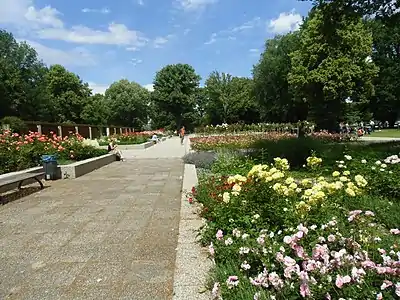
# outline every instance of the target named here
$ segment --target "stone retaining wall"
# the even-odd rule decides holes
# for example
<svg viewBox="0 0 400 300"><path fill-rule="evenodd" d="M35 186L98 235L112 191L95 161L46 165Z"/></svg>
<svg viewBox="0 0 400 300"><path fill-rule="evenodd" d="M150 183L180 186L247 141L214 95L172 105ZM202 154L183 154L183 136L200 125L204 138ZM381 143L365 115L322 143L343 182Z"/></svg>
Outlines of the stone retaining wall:
<svg viewBox="0 0 400 300"><path fill-rule="evenodd" d="M58 178L65 179L71 179L76 178L91 172L97 169L116 161L116 155L111 153L96 157L92 158L66 165L58 165L59 170L59 174Z"/></svg>

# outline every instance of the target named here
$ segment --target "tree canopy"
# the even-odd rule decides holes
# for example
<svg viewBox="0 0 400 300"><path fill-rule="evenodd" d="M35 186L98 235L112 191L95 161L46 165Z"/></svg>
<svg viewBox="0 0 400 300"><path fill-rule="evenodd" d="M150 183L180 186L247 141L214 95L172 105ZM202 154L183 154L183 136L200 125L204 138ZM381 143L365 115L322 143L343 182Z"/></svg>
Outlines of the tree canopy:
<svg viewBox="0 0 400 300"><path fill-rule="evenodd" d="M157 73L154 80L154 91L152 96L152 100L155 106L154 109L160 109L167 115L173 118L172 125L177 128L184 124L184 119L189 113L193 112L195 104L195 98L201 77L196 73L193 67L187 64L175 64L173 65L167 65L159 71Z"/></svg>
<svg viewBox="0 0 400 300"><path fill-rule="evenodd" d="M190 129L200 125L242 122L246 123L265 122L295 122L304 120L315 121L320 129L334 130L341 121L353 122L368 121L372 118L382 122L389 121L392 125L400 116L400 24L399 1L385 0L366 1L356 0L299 0L313 2L313 7L298 30L267 39L259 60L252 68L252 76L242 77L219 70L212 71L201 84L201 78L193 67L187 64L170 64L160 69L154 76L154 91L150 92L137 83L125 79L113 82L103 95L93 94L88 84L61 65L46 66L39 58L35 50L25 42L17 42L11 33L0 29L0 117L18 117L24 120L55 122L84 123L100 125L132 126L136 129L165 127L174 130L183 125Z"/></svg>

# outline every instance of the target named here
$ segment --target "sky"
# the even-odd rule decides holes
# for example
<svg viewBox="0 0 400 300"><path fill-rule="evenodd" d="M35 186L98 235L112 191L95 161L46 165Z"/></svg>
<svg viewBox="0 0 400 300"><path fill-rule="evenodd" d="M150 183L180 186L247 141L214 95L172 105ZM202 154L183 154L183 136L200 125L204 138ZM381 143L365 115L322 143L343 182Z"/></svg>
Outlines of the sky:
<svg viewBox="0 0 400 300"><path fill-rule="evenodd" d="M47 64L62 64L69 70L79 75L82 80L89 83L94 92L103 93L112 82L125 78L138 83L151 90L154 77L157 71L168 64L185 63L192 65L204 81L212 71L216 70L238 76L251 76L252 66L258 61L266 40L278 34L283 34L297 29L311 7L311 3L295 0L119 0L82 0L78 1L52 0L0 0L0 28L10 31L18 41L25 41L35 48L40 58Z"/></svg>

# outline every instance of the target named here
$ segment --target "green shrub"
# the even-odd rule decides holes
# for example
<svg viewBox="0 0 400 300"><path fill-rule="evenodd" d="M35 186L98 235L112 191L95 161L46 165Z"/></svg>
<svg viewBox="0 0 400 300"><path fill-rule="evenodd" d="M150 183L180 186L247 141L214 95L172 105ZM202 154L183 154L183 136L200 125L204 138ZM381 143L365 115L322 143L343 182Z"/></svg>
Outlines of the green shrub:
<svg viewBox="0 0 400 300"><path fill-rule="evenodd" d="M261 163L272 163L275 157L280 157L288 159L290 161L293 168L297 168L302 167L307 157L308 157L314 152L320 154L324 149L329 148L328 144L323 141L308 137L304 137L302 138L293 138L277 140L260 140L254 143L252 146L255 150L251 155L253 158Z"/></svg>
<svg viewBox="0 0 400 300"><path fill-rule="evenodd" d="M192 152L187 154L183 157L183 161L187 164L194 164L197 168L206 169L210 169L216 158L216 153L214 152L206 152L203 151L199 152Z"/></svg>
<svg viewBox="0 0 400 300"><path fill-rule="evenodd" d="M7 116L2 119L1 120L0 122L2 126L6 126L8 125L13 133L18 133L20 134L27 131L27 127L24 121L14 116Z"/></svg>

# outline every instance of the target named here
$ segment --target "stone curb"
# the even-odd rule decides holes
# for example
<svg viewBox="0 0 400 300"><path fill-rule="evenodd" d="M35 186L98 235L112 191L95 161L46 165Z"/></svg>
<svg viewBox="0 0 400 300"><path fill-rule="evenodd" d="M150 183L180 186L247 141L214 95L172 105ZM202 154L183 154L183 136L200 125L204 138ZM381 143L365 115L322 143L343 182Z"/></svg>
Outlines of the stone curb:
<svg viewBox="0 0 400 300"><path fill-rule="evenodd" d="M190 164L185 164L184 168L183 185L182 189L181 206L179 230L174 279L173 292L173 300L207 300L211 299L211 294L205 287L209 270L212 266L211 260L208 259L207 250L201 247L197 239L197 233L199 229L206 222L195 212L198 207L194 204L189 204L187 197L187 193L191 191L192 187L197 185L198 181L195 166Z"/></svg>

